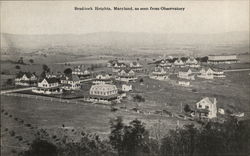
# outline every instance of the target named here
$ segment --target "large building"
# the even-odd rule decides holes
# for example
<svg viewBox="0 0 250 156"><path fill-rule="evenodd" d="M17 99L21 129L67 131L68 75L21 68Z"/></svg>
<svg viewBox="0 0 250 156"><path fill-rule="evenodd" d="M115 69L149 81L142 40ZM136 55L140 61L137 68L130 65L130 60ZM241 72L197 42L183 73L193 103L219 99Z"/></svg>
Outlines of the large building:
<svg viewBox="0 0 250 156"><path fill-rule="evenodd" d="M95 102L106 103L110 103L110 101L116 100L118 96L118 90L116 86L115 85L107 84L99 84L97 85L93 85L91 86L89 94L90 94L89 99L89 101Z"/></svg>
<svg viewBox="0 0 250 156"><path fill-rule="evenodd" d="M226 64L237 63L238 61L238 59L236 55L215 55L213 56L208 56L208 63L213 64L220 64L224 63Z"/></svg>

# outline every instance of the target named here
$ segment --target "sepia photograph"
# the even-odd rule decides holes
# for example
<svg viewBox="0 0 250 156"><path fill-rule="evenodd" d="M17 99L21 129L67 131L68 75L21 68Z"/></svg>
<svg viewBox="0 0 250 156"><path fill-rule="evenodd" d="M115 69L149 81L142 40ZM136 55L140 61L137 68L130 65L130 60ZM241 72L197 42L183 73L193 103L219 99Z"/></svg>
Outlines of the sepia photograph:
<svg viewBox="0 0 250 156"><path fill-rule="evenodd" d="M94 1L0 1L0 26L1 40L0 44L1 120L1 156L8 156L248 156L250 152L250 43L249 0L236 1L232 0L225 0L219 1L213 0L195 1L189 0L177 1Z"/></svg>

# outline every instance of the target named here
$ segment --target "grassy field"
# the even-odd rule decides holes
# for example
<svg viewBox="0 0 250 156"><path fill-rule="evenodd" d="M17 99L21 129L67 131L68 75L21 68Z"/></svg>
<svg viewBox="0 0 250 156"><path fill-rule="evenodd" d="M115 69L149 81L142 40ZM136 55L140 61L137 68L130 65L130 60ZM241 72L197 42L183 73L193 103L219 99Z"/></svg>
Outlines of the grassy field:
<svg viewBox="0 0 250 156"><path fill-rule="evenodd" d="M152 129L155 129L155 124L160 123L168 126L163 128L167 130L177 126L176 118L166 117L152 114L148 115L133 112L119 111L115 112L111 112L109 108L105 108L101 106L95 106L90 104L84 105L81 103L74 104L70 103L64 103L53 101L46 101L21 97L1 96L1 107L4 112L5 113L1 113L2 147L2 155L16 155L16 152L21 150L23 150L19 148L27 148L29 143L36 137L37 130L42 128L51 131L51 135L57 131L61 129L63 124L68 127L71 127L76 130L83 130L87 132L96 133L106 138L109 133L109 123L110 119L119 116L123 116L125 123L127 123L136 118L146 123L146 127L153 133L150 135L154 135ZM189 121L180 120L180 125L182 125L189 122ZM11 136L11 131L16 132L14 136ZM15 136L23 137L21 141ZM33 128L27 127L26 124L30 124ZM21 119L24 123L19 123ZM165 134L168 131L164 131ZM18 121L15 120L16 117Z"/></svg>

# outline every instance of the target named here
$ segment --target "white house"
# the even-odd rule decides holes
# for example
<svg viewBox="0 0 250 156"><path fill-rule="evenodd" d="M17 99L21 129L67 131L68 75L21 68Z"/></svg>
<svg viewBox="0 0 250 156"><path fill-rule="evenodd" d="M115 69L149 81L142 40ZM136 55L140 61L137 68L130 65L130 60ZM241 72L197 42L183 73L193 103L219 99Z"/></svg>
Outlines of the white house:
<svg viewBox="0 0 250 156"><path fill-rule="evenodd" d="M128 82L132 82L136 80L137 79L135 73L132 69L127 68L125 69L120 70L117 74L116 80L121 81Z"/></svg>
<svg viewBox="0 0 250 156"><path fill-rule="evenodd" d="M80 66L76 66L72 71L72 75L76 75L81 77L85 77L90 76L91 73L89 73L91 72L86 69L83 69L81 65Z"/></svg>
<svg viewBox="0 0 250 156"><path fill-rule="evenodd" d="M182 68L178 73L178 77L182 79L193 80L195 80L195 75L193 74L191 69L189 68Z"/></svg>
<svg viewBox="0 0 250 156"><path fill-rule="evenodd" d="M197 76L197 77L207 79L214 79L214 73L213 75L214 71L210 68L202 68Z"/></svg>
<svg viewBox="0 0 250 156"><path fill-rule="evenodd" d="M198 62L195 58L191 57L192 58L188 58L187 62L186 60L186 65L193 68L199 68L200 66L198 63Z"/></svg>
<svg viewBox="0 0 250 156"><path fill-rule="evenodd" d="M159 65L161 67L165 67L169 68L172 67L172 64L168 61L164 59L164 60L161 61Z"/></svg>
<svg viewBox="0 0 250 156"><path fill-rule="evenodd" d="M59 85L59 80L56 78L46 78L42 79L39 83L38 81L38 88L33 90L32 91L36 93L47 94L60 94L62 93L62 89Z"/></svg>
<svg viewBox="0 0 250 156"><path fill-rule="evenodd" d="M132 85L123 84L122 87L122 91L126 92L131 91L132 91Z"/></svg>
<svg viewBox="0 0 250 156"><path fill-rule="evenodd" d="M111 84L112 82L111 78L113 77L109 74L105 73L99 73L96 77L95 81L94 79L93 82L95 84Z"/></svg>
<svg viewBox="0 0 250 156"><path fill-rule="evenodd" d="M160 80L164 80L168 79L168 77L167 72L163 69L165 68L159 67L155 67L154 71L153 71L149 77L153 79Z"/></svg>
<svg viewBox="0 0 250 156"><path fill-rule="evenodd" d="M190 85L190 81L180 81L182 80L178 81L178 83L180 86L189 87Z"/></svg>
<svg viewBox="0 0 250 156"><path fill-rule="evenodd" d="M113 67L117 62L118 64L118 60L109 60L107 64L107 67Z"/></svg>
<svg viewBox="0 0 250 156"><path fill-rule="evenodd" d="M200 117L206 117L210 119L213 118L217 117L217 103L216 98L212 98L206 97L204 98L198 102L196 103L197 113L198 113Z"/></svg>
<svg viewBox="0 0 250 156"><path fill-rule="evenodd" d="M143 70L142 65L138 62L131 62L129 66L130 66L130 68L134 71L142 71Z"/></svg>
<svg viewBox="0 0 250 156"><path fill-rule="evenodd" d="M37 84L38 79L36 75L34 73L26 72L19 72L16 77L15 80L15 85L26 86L36 86Z"/></svg>
<svg viewBox="0 0 250 156"><path fill-rule="evenodd" d="M80 81L79 77L76 75L72 75L70 76L66 76L62 78L61 79L62 88L66 90L77 90L81 88Z"/></svg>
<svg viewBox="0 0 250 156"><path fill-rule="evenodd" d="M198 77L206 79L214 79L215 77L219 78L223 78L227 76L224 75L224 72L220 70L216 69L212 69L208 67L209 68L202 68L197 76Z"/></svg>
<svg viewBox="0 0 250 156"><path fill-rule="evenodd" d="M181 59L177 59L176 61L175 59L174 65L177 66L183 67L185 64Z"/></svg>
<svg viewBox="0 0 250 156"><path fill-rule="evenodd" d="M126 68L127 66L125 63L121 62L116 62L113 66L112 71L115 72L119 72L121 70Z"/></svg>

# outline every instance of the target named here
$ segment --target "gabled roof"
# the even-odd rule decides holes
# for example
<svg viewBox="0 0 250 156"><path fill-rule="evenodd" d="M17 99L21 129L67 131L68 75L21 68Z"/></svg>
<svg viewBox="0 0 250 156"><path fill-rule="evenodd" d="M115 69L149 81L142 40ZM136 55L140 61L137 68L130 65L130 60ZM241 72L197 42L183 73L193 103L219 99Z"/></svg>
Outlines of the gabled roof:
<svg viewBox="0 0 250 156"><path fill-rule="evenodd" d="M49 83L58 83L59 81L57 78L53 77L49 78L45 78L40 81L41 83L44 79Z"/></svg>
<svg viewBox="0 0 250 156"><path fill-rule="evenodd" d="M126 66L126 64L122 62L117 62L115 63L119 66L123 65Z"/></svg>
<svg viewBox="0 0 250 156"><path fill-rule="evenodd" d="M27 77L28 78L32 78L30 77L34 76L38 77L34 74L36 73L24 72L20 71L17 75L16 78L20 78L24 76L25 74Z"/></svg>
<svg viewBox="0 0 250 156"><path fill-rule="evenodd" d="M129 68L126 68L119 71L120 72L125 71L127 73L131 72L129 71L133 71L133 70Z"/></svg>
<svg viewBox="0 0 250 156"><path fill-rule="evenodd" d="M78 76L76 75L71 75L69 76L65 76L61 78L61 80L74 81L79 81L80 80Z"/></svg>
<svg viewBox="0 0 250 156"><path fill-rule="evenodd" d="M206 97L204 98L198 102L202 101L206 101L207 103L214 104L214 103L216 100L216 98Z"/></svg>
<svg viewBox="0 0 250 156"><path fill-rule="evenodd" d="M188 72L188 70L189 70L193 71L189 68L182 68L178 71L181 72Z"/></svg>

